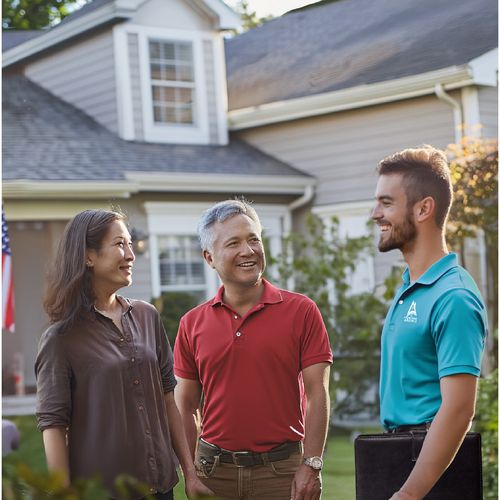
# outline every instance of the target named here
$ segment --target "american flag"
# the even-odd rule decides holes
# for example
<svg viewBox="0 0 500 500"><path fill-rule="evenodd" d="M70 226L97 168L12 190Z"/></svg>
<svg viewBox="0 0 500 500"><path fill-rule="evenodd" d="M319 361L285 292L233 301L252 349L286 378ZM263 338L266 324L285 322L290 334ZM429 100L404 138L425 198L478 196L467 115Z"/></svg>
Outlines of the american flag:
<svg viewBox="0 0 500 500"><path fill-rule="evenodd" d="M15 327L14 320L14 296L12 274L12 259L7 227L3 207L2 208L2 328L14 332Z"/></svg>

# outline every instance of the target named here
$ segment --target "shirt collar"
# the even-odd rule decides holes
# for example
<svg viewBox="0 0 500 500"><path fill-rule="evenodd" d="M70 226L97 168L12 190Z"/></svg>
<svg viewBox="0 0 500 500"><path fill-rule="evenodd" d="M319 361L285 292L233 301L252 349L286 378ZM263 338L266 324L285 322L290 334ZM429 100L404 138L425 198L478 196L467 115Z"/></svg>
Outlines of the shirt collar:
<svg viewBox="0 0 500 500"><path fill-rule="evenodd" d="M264 288L263 292L258 304L272 304L279 303L283 301L282 295L280 289L274 286L266 280L262 278L262 281ZM210 304L213 306L219 305L223 305L224 303L223 299L224 285L222 285L213 299Z"/></svg>
<svg viewBox="0 0 500 500"><path fill-rule="evenodd" d="M116 295L116 298L122 307L124 314L125 314L132 310L133 306L131 302L128 298L118 295ZM91 310L95 312L99 311L95 308L95 304L91 305Z"/></svg>
<svg viewBox="0 0 500 500"><path fill-rule="evenodd" d="M431 285L450 269L458 266L458 261L456 253L449 253L449 254L441 258L425 271L425 273L414 282L425 285ZM409 270L407 267L403 274L403 283L408 286L410 283L410 277Z"/></svg>

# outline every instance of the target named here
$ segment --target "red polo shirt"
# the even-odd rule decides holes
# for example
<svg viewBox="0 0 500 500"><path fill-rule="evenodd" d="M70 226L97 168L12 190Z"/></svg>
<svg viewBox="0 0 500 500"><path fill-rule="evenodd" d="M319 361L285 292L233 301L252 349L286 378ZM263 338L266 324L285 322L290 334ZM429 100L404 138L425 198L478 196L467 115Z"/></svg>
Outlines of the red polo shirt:
<svg viewBox="0 0 500 500"><path fill-rule="evenodd" d="M264 289L260 302L242 318L223 302L223 286L215 298L191 310L181 319L174 350L174 370L177 377L201 381L204 393L204 404L201 437L208 442L229 450L267 451L286 441L298 441L304 438L304 420L305 398L301 371L308 366L323 362L331 363L333 359L327 333L319 310L314 302L303 295L280 289L263 280Z"/></svg>

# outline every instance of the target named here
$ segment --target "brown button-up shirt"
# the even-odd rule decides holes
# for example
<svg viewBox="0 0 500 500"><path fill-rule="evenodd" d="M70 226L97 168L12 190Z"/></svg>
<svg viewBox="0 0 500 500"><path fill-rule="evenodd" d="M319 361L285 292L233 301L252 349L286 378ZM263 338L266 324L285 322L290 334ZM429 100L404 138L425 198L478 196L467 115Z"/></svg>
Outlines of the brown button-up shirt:
<svg viewBox="0 0 500 500"><path fill-rule="evenodd" d="M107 318L94 309L69 332L62 334L56 331L57 325L53 325L42 335L35 367L37 379L37 417L39 430L60 426L68 427L69 460L71 480L99 475L113 497L120 498L113 487L116 477L121 474L127 474L148 485L151 491L167 492L178 482L163 393L172 391L176 383L173 371L173 356L159 315L154 307L146 302L118 297L125 310L122 319L123 333ZM143 497L139 492L128 497L132 499Z"/></svg>

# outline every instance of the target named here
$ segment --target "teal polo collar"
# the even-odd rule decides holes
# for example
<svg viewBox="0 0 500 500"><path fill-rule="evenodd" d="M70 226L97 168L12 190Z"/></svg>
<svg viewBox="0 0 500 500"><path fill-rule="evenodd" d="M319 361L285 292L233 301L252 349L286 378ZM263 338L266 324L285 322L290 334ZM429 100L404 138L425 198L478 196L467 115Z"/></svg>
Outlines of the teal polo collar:
<svg viewBox="0 0 500 500"><path fill-rule="evenodd" d="M458 266L458 261L456 253L450 253L443 257L426 270L427 271L414 282L425 285L430 285L435 282L449 270ZM403 275L403 282L407 287L410 283L410 277L409 270L407 267Z"/></svg>

